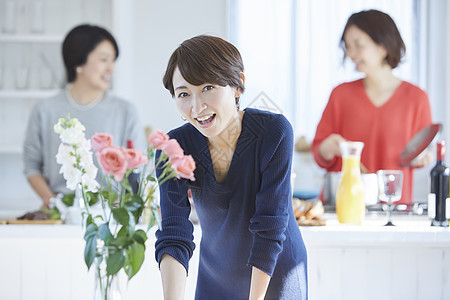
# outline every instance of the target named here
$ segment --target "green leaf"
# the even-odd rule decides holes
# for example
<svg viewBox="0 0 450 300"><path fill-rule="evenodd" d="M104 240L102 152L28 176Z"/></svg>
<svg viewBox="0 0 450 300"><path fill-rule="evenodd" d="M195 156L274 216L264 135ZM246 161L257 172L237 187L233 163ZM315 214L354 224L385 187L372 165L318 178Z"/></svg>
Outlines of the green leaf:
<svg viewBox="0 0 450 300"><path fill-rule="evenodd" d="M84 237L85 240L91 236L94 235L94 237L97 233L97 227L95 223L91 223L86 225L86 231Z"/></svg>
<svg viewBox="0 0 450 300"><path fill-rule="evenodd" d="M142 230L136 230L133 235L133 239L137 242L141 244L145 244L146 239L147 241L147 236L145 232Z"/></svg>
<svg viewBox="0 0 450 300"><path fill-rule="evenodd" d="M125 208L113 208L112 211L113 216L116 221L120 224L124 225L128 225L130 220L130 218L128 212Z"/></svg>
<svg viewBox="0 0 450 300"><path fill-rule="evenodd" d="M91 214L88 214L87 218L86 219L86 227L91 224L94 224L95 225L93 218Z"/></svg>
<svg viewBox="0 0 450 300"><path fill-rule="evenodd" d="M129 218L128 230L130 236L133 236L135 230L136 222L134 217L132 213L130 212L128 212Z"/></svg>
<svg viewBox="0 0 450 300"><path fill-rule="evenodd" d="M73 206L75 195L74 193L68 193L70 194L65 194L62 199L62 202L67 206L69 206L67 207Z"/></svg>
<svg viewBox="0 0 450 300"><path fill-rule="evenodd" d="M128 193L126 193L122 196L122 200L120 201L125 202L126 202L131 198L132 194Z"/></svg>
<svg viewBox="0 0 450 300"><path fill-rule="evenodd" d="M118 193L117 193L113 191L103 190L101 193L103 197L103 198L107 200L109 204L109 206L112 206L113 203L117 201L119 197Z"/></svg>
<svg viewBox="0 0 450 300"><path fill-rule="evenodd" d="M109 228L109 224L107 223L103 223L105 224L100 225L98 231L98 237L106 243L108 243L113 237Z"/></svg>
<svg viewBox="0 0 450 300"><path fill-rule="evenodd" d="M147 233L156 223L156 219L153 213L150 216L150 217L147 227Z"/></svg>
<svg viewBox="0 0 450 300"><path fill-rule="evenodd" d="M128 261L129 265L125 267L125 270L128 276L128 280L129 280L138 272L142 265L145 257L145 245L138 243L133 243L129 249L127 251Z"/></svg>
<svg viewBox="0 0 450 300"><path fill-rule="evenodd" d="M86 229L86 232L84 238L86 242L85 250L84 255L85 262L89 270L94 260L96 254L97 240L97 228L95 224L89 224Z"/></svg>
<svg viewBox="0 0 450 300"><path fill-rule="evenodd" d="M92 192L88 191L87 193L86 191L86 199L88 203L89 206L93 206L94 205L98 202L98 198L99 194L97 193Z"/></svg>
<svg viewBox="0 0 450 300"><path fill-rule="evenodd" d="M118 233L117 232L117 237L127 237L128 235L128 231L127 226L122 226Z"/></svg>
<svg viewBox="0 0 450 300"><path fill-rule="evenodd" d="M133 214L134 219L135 223L138 222L139 217L142 215L142 212L144 208L144 202L140 196L134 195L133 195L130 200L124 203L124 207L130 212Z"/></svg>
<svg viewBox="0 0 450 300"><path fill-rule="evenodd" d="M156 178L152 175L154 174L151 174L147 176L146 179L147 181L156 182Z"/></svg>
<svg viewBox="0 0 450 300"><path fill-rule="evenodd" d="M144 203L141 197L136 195L133 195L130 200L125 202L124 205L124 206L128 211L133 212L139 211L139 209L143 207Z"/></svg>
<svg viewBox="0 0 450 300"><path fill-rule="evenodd" d="M125 260L125 256L122 250L118 250L120 251L114 252L109 254L106 260L107 268L106 266L107 275L113 275L117 273L124 265Z"/></svg>
<svg viewBox="0 0 450 300"><path fill-rule="evenodd" d="M119 247L126 248L133 243L133 242L132 238L128 237L118 237L109 241L108 245L113 246Z"/></svg>

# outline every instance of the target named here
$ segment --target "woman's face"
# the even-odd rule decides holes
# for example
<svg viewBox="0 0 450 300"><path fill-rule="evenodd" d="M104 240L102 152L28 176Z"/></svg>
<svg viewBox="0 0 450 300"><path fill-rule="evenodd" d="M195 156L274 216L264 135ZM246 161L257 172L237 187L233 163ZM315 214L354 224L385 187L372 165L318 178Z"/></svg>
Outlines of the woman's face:
<svg viewBox="0 0 450 300"><path fill-rule="evenodd" d="M347 30L344 36L345 48L345 55L351 59L355 64L356 71L362 72L366 74L376 70L386 65L385 60L387 53L384 47L375 43L369 35L354 25L351 25Z"/></svg>
<svg viewBox="0 0 450 300"><path fill-rule="evenodd" d="M81 68L81 72L76 72L77 76L76 80L81 80L89 85L93 88L97 89L106 90L110 87L112 76L114 69L116 56L116 52L114 46L109 40L105 40L98 44L96 48L88 54L87 60L85 64Z"/></svg>
<svg viewBox="0 0 450 300"><path fill-rule="evenodd" d="M187 82L183 77L177 67L174 72L173 77L174 96L176 100L177 107L182 116L201 132L205 136L209 138L217 136L225 130L230 123L238 117L238 111L235 104L235 98L242 94L239 88L235 88L228 86L223 87L215 84L205 83L199 86L195 86Z"/></svg>

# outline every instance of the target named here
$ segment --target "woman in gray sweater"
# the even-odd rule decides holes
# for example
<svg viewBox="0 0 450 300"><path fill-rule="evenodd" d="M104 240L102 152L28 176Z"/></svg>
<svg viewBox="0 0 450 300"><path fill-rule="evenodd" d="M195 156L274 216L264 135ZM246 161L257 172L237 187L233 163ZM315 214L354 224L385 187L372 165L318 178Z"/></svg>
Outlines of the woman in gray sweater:
<svg viewBox="0 0 450 300"><path fill-rule="evenodd" d="M38 102L31 113L24 143L24 172L32 188L42 200L44 207L48 207L51 199L59 193L66 193L70 191L66 188L64 177L59 173L60 166L56 162L56 156L60 142L58 135L53 132L53 127L59 118L65 118L69 113L71 118L78 118L86 128L86 137L90 138L94 133L105 132L114 136L113 144L120 146L126 146L127 140L133 140L137 148L144 150L146 145L144 131L139 119L137 111L131 103L115 96L108 92L116 60L119 54L118 46L113 36L104 28L85 24L73 28L66 36L62 46L63 58L66 70L68 83L63 91L53 97ZM99 169L98 180L101 175L101 169Z"/></svg>

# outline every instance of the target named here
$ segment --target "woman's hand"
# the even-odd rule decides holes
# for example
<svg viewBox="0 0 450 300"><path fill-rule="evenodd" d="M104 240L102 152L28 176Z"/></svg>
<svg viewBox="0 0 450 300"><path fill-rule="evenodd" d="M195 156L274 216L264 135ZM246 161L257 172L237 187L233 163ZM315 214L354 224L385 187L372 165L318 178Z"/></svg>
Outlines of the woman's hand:
<svg viewBox="0 0 450 300"><path fill-rule="evenodd" d="M341 156L341 152L340 150L339 143L342 142L346 141L341 135L337 134L332 134L323 140L319 147L319 152L323 159L327 161L329 161L335 157L336 156Z"/></svg>
<svg viewBox="0 0 450 300"><path fill-rule="evenodd" d="M434 159L434 157L432 153L428 150L424 156L423 155L421 159L414 159L411 164L411 166L419 168L423 167L431 163Z"/></svg>

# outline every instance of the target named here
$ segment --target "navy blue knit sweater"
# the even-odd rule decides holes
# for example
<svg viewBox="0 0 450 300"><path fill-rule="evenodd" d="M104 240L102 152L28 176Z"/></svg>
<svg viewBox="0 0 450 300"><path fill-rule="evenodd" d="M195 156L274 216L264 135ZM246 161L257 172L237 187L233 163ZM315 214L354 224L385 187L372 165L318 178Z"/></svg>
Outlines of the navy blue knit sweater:
<svg viewBox="0 0 450 300"><path fill-rule="evenodd" d="M157 231L156 258L159 263L162 255L166 253L174 257L188 269L188 262L195 248L193 241L193 227L189 220L190 207L187 197L187 190L191 189L195 207L199 217L202 234L196 294L196 299L234 300L248 299L252 265L272 276L265 299L307 299L307 255L300 231L292 211L290 178L293 148L293 134L291 125L284 116L247 108L243 117L241 133L224 183L216 183L210 152L204 136L189 123L170 132L171 138L177 139L186 154L191 154L196 162L195 181L181 180L168 181L160 187L161 197L162 231Z"/></svg>

